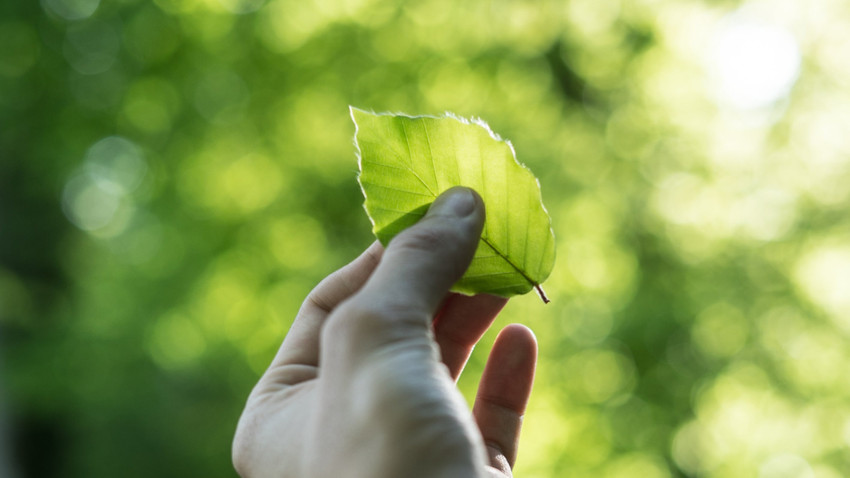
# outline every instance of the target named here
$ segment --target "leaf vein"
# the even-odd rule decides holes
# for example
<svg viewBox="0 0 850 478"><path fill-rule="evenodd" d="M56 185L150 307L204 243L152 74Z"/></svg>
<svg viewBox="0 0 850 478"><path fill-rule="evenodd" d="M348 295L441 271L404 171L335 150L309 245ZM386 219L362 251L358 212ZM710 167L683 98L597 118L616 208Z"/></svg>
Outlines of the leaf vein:
<svg viewBox="0 0 850 478"><path fill-rule="evenodd" d="M413 167L413 158L409 139L406 126L404 121L402 121L402 129L405 139L406 144L408 149L408 169L415 178L436 198L438 196L419 175L418 175Z"/></svg>
<svg viewBox="0 0 850 478"><path fill-rule="evenodd" d="M428 131L428 127L427 122L423 122L423 128L428 146L429 152L430 161L432 169L434 176L434 180L436 184L439 190L439 180L437 176L436 166L435 164L433 150L430 138Z"/></svg>
<svg viewBox="0 0 850 478"><path fill-rule="evenodd" d="M538 284L530 278L523 270L511 261L509 257L503 253L487 240L481 239L486 244L499 256L512 267L524 278L533 286Z"/></svg>
<svg viewBox="0 0 850 478"><path fill-rule="evenodd" d="M373 205L372 207L375 209L383 210L385 211L399 213L405 215L419 216L421 217L425 215L425 213L419 213L412 211L406 211L389 208L388 208L381 206Z"/></svg>
<svg viewBox="0 0 850 478"><path fill-rule="evenodd" d="M392 169L403 170L408 170L408 168L401 166L384 163L372 160L365 160L365 162L369 164L388 168Z"/></svg>
<svg viewBox="0 0 850 478"><path fill-rule="evenodd" d="M376 182L367 180L368 181L361 180L361 184L367 184L374 187L398 192L412 195L425 197L434 199L432 198L434 197L430 194L421 193L396 187L383 185Z"/></svg>
<svg viewBox="0 0 850 478"><path fill-rule="evenodd" d="M517 271L504 271L506 272L484 273L477 274L471 275L465 275L462 279L470 279L484 277L491 277L509 275L517 275Z"/></svg>

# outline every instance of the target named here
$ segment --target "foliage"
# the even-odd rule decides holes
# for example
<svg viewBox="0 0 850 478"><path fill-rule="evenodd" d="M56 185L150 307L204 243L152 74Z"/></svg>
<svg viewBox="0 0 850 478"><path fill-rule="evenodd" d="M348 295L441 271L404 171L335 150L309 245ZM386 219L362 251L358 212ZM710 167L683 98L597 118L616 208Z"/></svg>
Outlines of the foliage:
<svg viewBox="0 0 850 478"><path fill-rule="evenodd" d="M844 1L553 0L525 1L229 0L45 0L0 2L0 363L4 401L23 477L232 476L228 449L238 414L253 383L271 358L307 290L372 242L368 223L363 216L346 105L366 105L379 111L446 112L485 118L494 129L510 139L539 179L556 236L558 257L546 287L553 303L545 307L532 295L513 298L495 326L519 320L535 329L540 342L540 367L524 428L517 476L619 477L842 476L848 469L850 291L850 187L850 61L850 14ZM471 397L495 328L474 353L459 387Z"/></svg>
<svg viewBox="0 0 850 478"><path fill-rule="evenodd" d="M385 246L397 234L422 218L430 205L441 193L455 186L468 186L480 194L487 208L487 215L481 239L470 266L453 290L469 294L486 293L507 297L526 293L543 282L550 273L554 262L554 239L548 214L543 206L538 182L530 171L518 163L511 145L494 134L485 123L468 121L449 116L443 118L369 113L352 107L351 114L356 126L355 140L359 154L360 172L358 179L365 196L365 207L373 224L373 232Z"/></svg>

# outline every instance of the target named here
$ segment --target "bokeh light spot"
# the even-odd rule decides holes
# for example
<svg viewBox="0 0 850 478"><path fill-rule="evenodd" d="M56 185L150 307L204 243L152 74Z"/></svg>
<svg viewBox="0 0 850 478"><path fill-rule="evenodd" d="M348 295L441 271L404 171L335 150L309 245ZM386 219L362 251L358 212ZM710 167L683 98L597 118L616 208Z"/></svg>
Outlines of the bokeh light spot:
<svg viewBox="0 0 850 478"><path fill-rule="evenodd" d="M574 279L586 290L603 294L607 297L612 307L617 307L630 297L637 274L637 264L634 256L629 251L603 240L572 240L562 245L562 252L565 256L568 269Z"/></svg>
<svg viewBox="0 0 850 478"><path fill-rule="evenodd" d="M250 90L240 76L227 69L209 71L201 78L196 87L194 97L194 104L198 111L204 118L213 123L226 124L235 121L241 114L250 94Z"/></svg>
<svg viewBox="0 0 850 478"><path fill-rule="evenodd" d="M176 312L173 312L156 320L147 341L147 349L153 360L160 366L166 369L178 369L187 367L197 362L203 355L206 349L206 341L198 325L186 316Z"/></svg>
<svg viewBox="0 0 850 478"><path fill-rule="evenodd" d="M634 370L631 361L623 355L612 350L604 349L589 349L578 353L569 359L565 365L565 373L575 384L579 397L584 400L591 403L601 403L629 391L634 384Z"/></svg>
<svg viewBox="0 0 850 478"><path fill-rule="evenodd" d="M116 61L120 45L120 37L118 32L110 23L94 21L90 21L83 23L79 23L69 26L63 48L65 58L77 72L86 75L91 75L101 73L111 68Z"/></svg>
<svg viewBox="0 0 850 478"><path fill-rule="evenodd" d="M585 347L597 345L608 337L613 328L613 315L606 301L598 300L580 300L562 309L560 323L561 331L577 343Z"/></svg>
<svg viewBox="0 0 850 478"><path fill-rule="evenodd" d="M98 141L87 151L81 171L75 174L65 185L62 198L62 208L67 218L79 228L99 237L111 237L121 233L126 227L133 213L133 205L129 195L140 183L146 171L146 165L137 146L124 138L112 136Z"/></svg>
<svg viewBox="0 0 850 478"><path fill-rule="evenodd" d="M756 240L768 241L780 239L789 233L794 225L797 215L796 198L794 194L788 191L776 188L767 188L757 190L736 202L731 211L733 219L737 224L740 231Z"/></svg>
<svg viewBox="0 0 850 478"><path fill-rule="evenodd" d="M62 204L66 217L79 228L85 231L93 231L104 228L110 224L117 215L121 206L122 192L112 184L87 174L83 174L73 178L66 183L63 194Z"/></svg>
<svg viewBox="0 0 850 478"><path fill-rule="evenodd" d="M831 391L850 390L850 385L843 380L844 370L835 364L840 364L850 359L844 345L844 339L831 330L816 326L805 329L800 333L793 335L783 344L785 355L780 363L788 379L798 387L800 391L816 396Z"/></svg>
<svg viewBox="0 0 850 478"><path fill-rule="evenodd" d="M709 62L715 94L721 102L743 110L753 109L768 106L787 95L798 77L801 63L801 55L797 41L789 31L779 26L734 14L718 24L713 34Z"/></svg>
<svg viewBox="0 0 850 478"><path fill-rule="evenodd" d="M111 248L121 260L134 265L145 265L154 259L164 246L164 228L158 219L150 214L136 211L133 222L125 233L111 241Z"/></svg>
<svg viewBox="0 0 850 478"><path fill-rule="evenodd" d="M382 28L375 31L371 38L371 45L376 54L381 60L390 62L401 61L416 54L416 48L411 37L404 34L408 21L398 20L400 21L391 22Z"/></svg>
<svg viewBox="0 0 850 478"><path fill-rule="evenodd" d="M237 218L261 209L271 204L288 184L279 163L273 161L265 154L255 152L249 136L237 133L221 135L206 145L203 150L193 155L181 165L179 191L188 205L194 205L219 220Z"/></svg>
<svg viewBox="0 0 850 478"><path fill-rule="evenodd" d="M816 304L829 314L832 318L845 332L850 333L850 244L839 243L830 245L824 245L814 248L803 255L796 266L794 277L799 288Z"/></svg>
<svg viewBox="0 0 850 478"><path fill-rule="evenodd" d="M741 361L734 364L709 384L699 388L696 400L697 422L680 429L674 441L673 453L678 463L689 471L693 469L697 473L716 470L717 474L725 468L732 469L750 476L756 476L760 462L778 452L795 454L817 452L814 444L818 441L819 431L796 400L775 393L771 379L762 369L750 363Z"/></svg>
<svg viewBox="0 0 850 478"><path fill-rule="evenodd" d="M600 476L604 478L669 478L671 475L663 459L657 456L641 453L633 453L617 458L605 467L605 471Z"/></svg>
<svg viewBox="0 0 850 478"><path fill-rule="evenodd" d="M196 11L204 0L154 0L154 3L162 10L167 13L175 15Z"/></svg>
<svg viewBox="0 0 850 478"><path fill-rule="evenodd" d="M262 298L257 295L263 270L254 251L235 249L221 256L211 265L202 281L197 285L193 299L193 316L197 317L207 336L228 342L240 343L251 336L252 330L246 325L255 323L262 312Z"/></svg>
<svg viewBox="0 0 850 478"><path fill-rule="evenodd" d="M603 2L599 2L592 0L574 0L567 3L567 17L572 25L584 35L591 37L598 37L607 33L619 16L621 11L621 2L617 0Z"/></svg>
<svg viewBox="0 0 850 478"><path fill-rule="evenodd" d="M258 29L259 35L269 49L281 53L286 53L301 47L315 35L322 31L327 24L327 20L318 10L313 1L293 2L285 0L272 0L261 11L261 19Z"/></svg>
<svg viewBox="0 0 850 478"><path fill-rule="evenodd" d="M780 454L771 456L760 465L758 478L816 478L814 472L808 462L798 455L786 454Z"/></svg>
<svg viewBox="0 0 850 478"><path fill-rule="evenodd" d="M479 97L480 93L490 89L489 81L484 81L476 70L471 69L467 63L462 61L457 61L440 64L434 64L428 68L423 68L423 78L419 88L435 110L448 109L457 112L462 112L476 108L474 100Z"/></svg>
<svg viewBox="0 0 850 478"><path fill-rule="evenodd" d="M695 475L707 470L715 458L710 453L715 449L715 445L711 436L710 437L699 421L695 420L686 423L678 429L673 437L671 448L672 457L676 464L684 471Z"/></svg>
<svg viewBox="0 0 850 478"><path fill-rule="evenodd" d="M269 225L268 233L269 247L277 260L285 267L296 270L308 269L316 264L326 252L325 248L326 238L321 225L312 217L300 214L296 214L276 220Z"/></svg>
<svg viewBox="0 0 850 478"><path fill-rule="evenodd" d="M419 25L427 26L442 25L446 24L446 20L451 16L457 7L455 3L444 0L425 0L421 1L404 3L403 11L406 16L414 22Z"/></svg>
<svg viewBox="0 0 850 478"><path fill-rule="evenodd" d="M151 78L138 81L131 86L126 95L123 107L123 112L129 122L138 129L147 133L155 133L167 131L171 128L172 122L180 107L180 95L168 81L158 78Z"/></svg>
<svg viewBox="0 0 850 478"><path fill-rule="evenodd" d="M278 166L264 155L252 154L231 163L218 177L223 190L236 205L245 213L257 210L270 204L278 195L282 186L282 177Z"/></svg>
<svg viewBox="0 0 850 478"><path fill-rule="evenodd" d="M47 11L56 15L66 20L80 20L91 16L98 8L100 0L41 0L42 7Z"/></svg>
<svg viewBox="0 0 850 478"><path fill-rule="evenodd" d="M218 0L222 7L231 13L240 14L245 14L254 12L260 9L265 4L266 0Z"/></svg>
<svg viewBox="0 0 850 478"><path fill-rule="evenodd" d="M89 148L85 156L85 169L93 175L114 185L124 192L131 192L140 184L147 170L147 166L140 150L134 143L122 137L116 136L110 136L99 141Z"/></svg>
<svg viewBox="0 0 850 478"><path fill-rule="evenodd" d="M710 306L702 311L698 316L692 330L692 335L695 342L703 354L711 358L724 358L732 356L742 349L748 336L748 323L740 310L724 302L721 302Z"/></svg>
<svg viewBox="0 0 850 478"><path fill-rule="evenodd" d="M145 65L155 64L167 60L177 49L181 43L180 31L174 24L172 19L153 6L143 9L129 20L123 31L123 44L133 58Z"/></svg>

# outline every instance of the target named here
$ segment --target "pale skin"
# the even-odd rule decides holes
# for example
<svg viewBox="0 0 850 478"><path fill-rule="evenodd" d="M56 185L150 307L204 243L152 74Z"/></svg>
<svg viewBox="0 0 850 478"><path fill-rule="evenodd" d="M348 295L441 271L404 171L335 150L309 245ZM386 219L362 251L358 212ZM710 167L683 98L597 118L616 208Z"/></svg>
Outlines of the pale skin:
<svg viewBox="0 0 850 478"><path fill-rule="evenodd" d="M497 337L482 376L472 412L467 407L455 384L474 347L507 301L487 294L472 297L447 292L469 265L483 227L484 206L480 196L466 188L454 188L441 195L420 222L397 236L385 250L377 242L351 263L326 278L307 297L271 365L251 393L237 429L233 447L233 462L242 478L426 478L479 478L512 477L522 419L531 390L537 355L537 343L530 329L516 324L505 327Z"/></svg>

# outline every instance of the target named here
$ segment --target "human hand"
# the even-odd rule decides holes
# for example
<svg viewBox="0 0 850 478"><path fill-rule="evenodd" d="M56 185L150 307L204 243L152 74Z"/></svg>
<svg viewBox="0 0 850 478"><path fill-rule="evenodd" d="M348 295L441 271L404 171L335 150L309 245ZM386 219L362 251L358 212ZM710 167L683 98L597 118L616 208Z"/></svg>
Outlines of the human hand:
<svg viewBox="0 0 850 478"><path fill-rule="evenodd" d="M484 222L484 204L478 195L466 188L453 188L438 198L421 221L397 236L385 250L376 242L356 260L326 278L307 297L274 360L251 393L236 432L233 447L234 466L243 478L322 478L511 477L522 418L531 389L536 361L536 341L530 330L520 325L508 325L497 337L484 371L471 414L455 384L474 346L506 303L506 299L485 295L470 297L447 292L470 265Z"/></svg>

